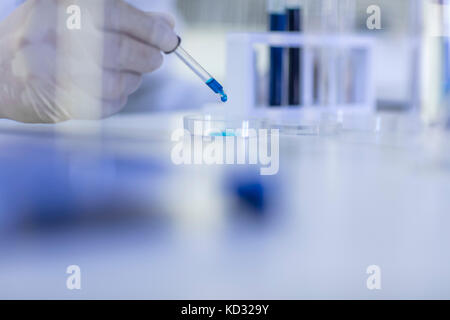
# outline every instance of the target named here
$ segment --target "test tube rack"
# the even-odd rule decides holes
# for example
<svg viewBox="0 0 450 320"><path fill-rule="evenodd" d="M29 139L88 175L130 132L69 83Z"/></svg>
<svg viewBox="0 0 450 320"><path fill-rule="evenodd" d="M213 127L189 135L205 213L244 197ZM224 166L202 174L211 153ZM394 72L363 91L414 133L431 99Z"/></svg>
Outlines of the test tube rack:
<svg viewBox="0 0 450 320"><path fill-rule="evenodd" d="M228 108L237 113L253 113L257 110L271 110L280 108L270 108L267 103L260 103L256 93L258 80L257 63L256 47L261 45L269 47L296 48L302 48L302 58L300 63L302 67L301 82L301 110L332 110L336 111L347 110L354 110L360 112L375 112L375 92L373 67L374 63L374 40L369 37L357 35L309 35L293 32L267 32L263 33L230 33L227 37L227 76L226 83L230 98ZM358 97L357 101L350 103L329 103L324 105L316 103L313 98L314 74L314 60L318 50L329 52L335 52L342 50L352 53L352 58L355 68L355 76L354 83ZM327 93L329 101L336 101L337 82L330 81ZM329 68L330 77L336 76L336 68ZM280 110L287 109L282 106Z"/></svg>

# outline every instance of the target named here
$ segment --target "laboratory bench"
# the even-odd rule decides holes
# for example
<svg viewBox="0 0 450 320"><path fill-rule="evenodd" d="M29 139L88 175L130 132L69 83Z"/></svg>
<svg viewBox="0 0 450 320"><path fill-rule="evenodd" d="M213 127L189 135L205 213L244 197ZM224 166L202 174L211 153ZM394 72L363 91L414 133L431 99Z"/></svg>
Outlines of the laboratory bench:
<svg viewBox="0 0 450 320"><path fill-rule="evenodd" d="M262 177L256 165L175 165L171 160L171 133L182 126L184 113L161 113L151 114L119 115L103 121L71 121L55 125L27 125L5 120L0 121L0 288L0 298L63 299L93 298L198 299L246 299L353 298L362 299L407 298L450 298L450 131L441 128L421 126L410 116L388 114L377 117L378 123L351 127L325 135L280 135L279 173ZM81 290L68 290L66 267L77 264L81 269ZM377 265L381 271L381 290L369 290L367 267Z"/></svg>

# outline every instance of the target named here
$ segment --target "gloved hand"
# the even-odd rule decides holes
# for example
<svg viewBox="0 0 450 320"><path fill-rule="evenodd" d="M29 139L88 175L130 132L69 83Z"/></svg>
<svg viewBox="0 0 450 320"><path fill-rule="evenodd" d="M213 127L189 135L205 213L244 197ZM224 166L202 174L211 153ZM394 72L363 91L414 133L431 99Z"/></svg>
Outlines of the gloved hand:
<svg viewBox="0 0 450 320"><path fill-rule="evenodd" d="M173 23L169 17L159 14L142 12L121 0L29 0L0 24L0 117L24 122L41 123L52 123L72 119L99 119L116 113L125 106L128 96L138 88L141 82L142 74L151 72L160 67L163 61L162 51L167 52L172 50L178 45L178 39L173 30ZM80 29L73 29L68 27L75 16L68 8L74 4L80 8Z"/></svg>

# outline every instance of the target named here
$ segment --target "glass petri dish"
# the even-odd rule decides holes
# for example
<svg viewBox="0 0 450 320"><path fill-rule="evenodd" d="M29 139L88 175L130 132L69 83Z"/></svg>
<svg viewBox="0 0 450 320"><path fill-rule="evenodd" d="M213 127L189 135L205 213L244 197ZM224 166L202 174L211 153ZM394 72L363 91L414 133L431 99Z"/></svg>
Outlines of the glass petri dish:
<svg viewBox="0 0 450 320"><path fill-rule="evenodd" d="M279 130L279 133L283 135L319 135L320 131L319 125L311 125L313 124L305 125L289 123L279 123L275 122L275 123L270 124L270 128Z"/></svg>
<svg viewBox="0 0 450 320"><path fill-rule="evenodd" d="M259 129L270 129L268 121L263 119L247 119L223 115L201 114L193 115L185 116L183 120L184 124L184 129L194 136L212 137L221 136L227 136L248 138L257 136Z"/></svg>
<svg viewBox="0 0 450 320"><path fill-rule="evenodd" d="M296 136L307 136L328 135L332 135L338 133L341 127L337 122L331 119L320 117L316 119L312 119L304 118L293 115L289 118L284 117L276 119L272 119L269 121L271 129L278 129L281 135Z"/></svg>

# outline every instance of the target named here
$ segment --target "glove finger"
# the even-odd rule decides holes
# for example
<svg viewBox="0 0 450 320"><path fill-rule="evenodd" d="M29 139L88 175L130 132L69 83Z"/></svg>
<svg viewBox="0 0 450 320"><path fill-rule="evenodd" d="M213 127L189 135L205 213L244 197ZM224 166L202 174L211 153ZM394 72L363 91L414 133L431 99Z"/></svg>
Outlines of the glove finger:
<svg viewBox="0 0 450 320"><path fill-rule="evenodd" d="M154 46L165 52L171 51L178 45L178 38L170 24L165 17L164 19L159 15L150 15L122 1L116 0L110 2L106 8L106 12L104 25L106 30L129 35L134 38L138 39L146 44Z"/></svg>
<svg viewBox="0 0 450 320"><path fill-rule="evenodd" d="M119 34L109 33L105 33L104 39L105 47L105 52L103 58L103 66L110 69L135 72L140 73L146 73L153 72L161 66L163 62L163 56L157 48L143 43L128 36Z"/></svg>

